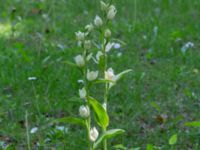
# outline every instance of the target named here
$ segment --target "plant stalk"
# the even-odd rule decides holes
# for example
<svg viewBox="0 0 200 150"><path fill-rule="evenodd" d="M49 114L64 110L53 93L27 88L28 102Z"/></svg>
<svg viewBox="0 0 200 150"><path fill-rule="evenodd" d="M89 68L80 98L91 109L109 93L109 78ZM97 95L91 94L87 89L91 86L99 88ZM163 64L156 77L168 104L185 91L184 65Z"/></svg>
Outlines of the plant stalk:
<svg viewBox="0 0 200 150"><path fill-rule="evenodd" d="M28 112L26 109L25 116L25 121L26 129L27 143L28 150L31 150L30 140L29 131L28 118Z"/></svg>
<svg viewBox="0 0 200 150"><path fill-rule="evenodd" d="M86 104L88 107L90 112L90 107L88 102L87 99L87 98L89 94L89 89L87 81L87 51L88 50L84 49L83 55L85 63L84 70L83 69L84 87L85 89L87 94L86 95ZM87 135L88 143L88 150L92 150L93 148L92 144L91 146L90 137L90 132L91 124L90 126L91 122L91 117L89 116L86 120Z"/></svg>
<svg viewBox="0 0 200 150"><path fill-rule="evenodd" d="M105 78L105 73L107 70L107 57L105 48L107 43L108 43L107 39L105 43L104 42L104 37L103 40L102 46L103 56L103 74ZM109 84L107 83L105 83L104 90L104 106L106 111L107 111L107 107L108 93L108 88ZM103 141L103 150L107 150L107 141L105 138ZM102 128L102 131L105 132L106 132L106 128ZM103 34L102 32L102 36L103 38Z"/></svg>

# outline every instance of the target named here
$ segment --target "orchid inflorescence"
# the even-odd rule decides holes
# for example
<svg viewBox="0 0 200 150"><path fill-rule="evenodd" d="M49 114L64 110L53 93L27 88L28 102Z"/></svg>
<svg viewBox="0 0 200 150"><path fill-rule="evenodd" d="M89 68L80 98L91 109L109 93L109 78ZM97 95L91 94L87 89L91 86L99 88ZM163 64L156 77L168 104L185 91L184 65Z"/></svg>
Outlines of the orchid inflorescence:
<svg viewBox="0 0 200 150"><path fill-rule="evenodd" d="M102 1L100 3L103 16L97 15L94 17L94 21L85 26L84 31L79 31L75 33L78 46L82 49L82 53L74 57L75 64L69 63L74 65L81 71L83 79L81 80L82 86L78 91L79 95L84 104L79 107L79 114L81 118L72 118L72 117L65 119L69 122L81 124L85 126L87 130L87 136L88 146L89 150L93 150L102 145L103 150L107 150L107 138L113 137L124 132L124 130L120 129L115 129L107 130L109 123L109 118L107 110L108 102L108 95L110 90L117 82L123 75L131 71L130 69L124 71L116 75L111 67L108 67L108 57L109 53L117 43L117 46L120 47L123 42L119 43L114 42L112 38L112 31L108 28L108 24L112 22L116 15L117 11L116 7L110 3L106 3ZM102 83L104 88L103 89L103 101L98 100L90 95L91 85L94 85L98 83ZM93 39L90 37L96 33L98 33L100 40L95 41L93 37ZM99 69L93 70L89 69L92 61L94 66L98 66ZM100 133L98 130L97 124L101 130ZM92 123L96 123L96 125L92 127ZM95 114L93 118L91 114ZM94 57L94 53L96 54Z"/></svg>

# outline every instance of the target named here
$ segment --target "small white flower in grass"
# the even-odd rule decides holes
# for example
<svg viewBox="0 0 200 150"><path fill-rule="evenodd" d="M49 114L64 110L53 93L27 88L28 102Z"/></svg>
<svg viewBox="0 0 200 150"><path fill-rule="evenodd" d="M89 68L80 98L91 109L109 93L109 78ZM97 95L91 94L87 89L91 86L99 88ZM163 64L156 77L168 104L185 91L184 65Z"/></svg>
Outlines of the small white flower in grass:
<svg viewBox="0 0 200 150"><path fill-rule="evenodd" d="M33 127L30 132L32 134L36 133L38 130L38 128L37 127Z"/></svg>
<svg viewBox="0 0 200 150"><path fill-rule="evenodd" d="M115 43L108 42L105 48L105 51L108 52L112 49L115 44Z"/></svg>
<svg viewBox="0 0 200 150"><path fill-rule="evenodd" d="M111 31L108 29L106 29L104 35L107 39L108 38L111 36Z"/></svg>
<svg viewBox="0 0 200 150"><path fill-rule="evenodd" d="M80 98L85 99L87 94L86 91L86 89L84 88L80 89L79 90L79 94Z"/></svg>
<svg viewBox="0 0 200 150"><path fill-rule="evenodd" d="M90 111L88 106L86 106L82 105L81 107L80 105L79 112L80 116L83 118L88 118L90 115Z"/></svg>
<svg viewBox="0 0 200 150"><path fill-rule="evenodd" d="M121 47L122 46L118 43L115 43L113 47L115 48L113 49L120 49Z"/></svg>
<svg viewBox="0 0 200 150"><path fill-rule="evenodd" d="M37 79L36 77L28 77L29 82L30 81L33 81Z"/></svg>
<svg viewBox="0 0 200 150"><path fill-rule="evenodd" d="M91 81L95 80L98 76L98 71L91 71L87 70L87 80Z"/></svg>
<svg viewBox="0 0 200 150"><path fill-rule="evenodd" d="M105 78L106 80L110 80L114 81L115 77L114 72L112 68L109 68L105 73Z"/></svg>
<svg viewBox="0 0 200 150"><path fill-rule="evenodd" d="M56 126L56 128L57 130L64 131L65 127L63 126Z"/></svg>
<svg viewBox="0 0 200 150"><path fill-rule="evenodd" d="M94 28L93 24L91 23L87 25L86 24L85 29L89 32L91 32Z"/></svg>
<svg viewBox="0 0 200 150"><path fill-rule="evenodd" d="M96 141L99 135L98 130L97 131L96 127L94 127L90 129L90 139L92 142Z"/></svg>
<svg viewBox="0 0 200 150"><path fill-rule="evenodd" d="M82 55L78 55L74 58L76 63L78 67L82 67L86 64L85 63L84 59Z"/></svg>
<svg viewBox="0 0 200 150"><path fill-rule="evenodd" d="M85 38L85 33L84 33L80 31L76 32L75 34L78 41L83 41Z"/></svg>
<svg viewBox="0 0 200 150"><path fill-rule="evenodd" d="M116 15L117 11L114 5L111 5L109 8L107 15L107 18L110 20L114 19L115 15Z"/></svg>
<svg viewBox="0 0 200 150"><path fill-rule="evenodd" d="M187 42L181 49L182 53L185 54L188 49L193 47L195 45L191 42Z"/></svg>
<svg viewBox="0 0 200 150"><path fill-rule="evenodd" d="M91 41L90 40L86 40L84 43L84 48L86 49L90 49L92 45Z"/></svg>
<svg viewBox="0 0 200 150"><path fill-rule="evenodd" d="M80 83L84 83L85 82L81 79L80 79L76 82Z"/></svg>
<svg viewBox="0 0 200 150"><path fill-rule="evenodd" d="M98 51L96 55L96 58L98 62L100 61L100 57L104 55L103 54L101 51Z"/></svg>
<svg viewBox="0 0 200 150"><path fill-rule="evenodd" d="M190 48L194 46L194 43L190 42L189 42L184 45L189 48Z"/></svg>
<svg viewBox="0 0 200 150"><path fill-rule="evenodd" d="M101 18L97 15L94 20L94 24L98 27L102 26L103 24L103 22Z"/></svg>

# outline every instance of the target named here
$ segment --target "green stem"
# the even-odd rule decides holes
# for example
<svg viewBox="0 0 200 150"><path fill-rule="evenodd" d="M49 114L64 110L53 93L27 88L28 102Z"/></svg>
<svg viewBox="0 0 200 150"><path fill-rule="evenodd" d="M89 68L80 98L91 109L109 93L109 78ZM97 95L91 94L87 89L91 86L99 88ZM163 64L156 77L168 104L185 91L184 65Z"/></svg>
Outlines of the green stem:
<svg viewBox="0 0 200 150"><path fill-rule="evenodd" d="M105 73L107 69L107 56L105 48L108 42L107 39L105 43L104 42L104 37L103 40L101 41L103 41L102 45L103 57L103 74L105 78ZM104 92L104 102L105 108L107 111L107 107L108 93L108 88L109 84L107 83L105 83ZM107 150L107 141L105 138L103 141L103 150ZM106 128L102 128L103 132L106 132ZM102 36L103 38L103 35Z"/></svg>
<svg viewBox="0 0 200 150"><path fill-rule="evenodd" d="M87 81L87 50L84 49L83 55L85 63L85 65L83 71L84 84L84 88L85 88L87 95L86 93L86 98L88 97L89 93L89 89ZM92 146L93 147L91 144L90 139L90 132L91 124L90 126L91 122L91 117L89 116L86 120L87 135L88 143L88 150L92 150ZM86 99L86 104L88 107L90 112L90 107L88 102Z"/></svg>
<svg viewBox="0 0 200 150"><path fill-rule="evenodd" d="M91 150L92 149L90 139L90 121L91 123L90 116L86 121L87 134L88 144L88 150Z"/></svg>
<svg viewBox="0 0 200 150"><path fill-rule="evenodd" d="M26 130L27 142L28 150L31 150L31 146L30 141L29 131L28 118L28 111L26 110L25 114L25 118Z"/></svg>

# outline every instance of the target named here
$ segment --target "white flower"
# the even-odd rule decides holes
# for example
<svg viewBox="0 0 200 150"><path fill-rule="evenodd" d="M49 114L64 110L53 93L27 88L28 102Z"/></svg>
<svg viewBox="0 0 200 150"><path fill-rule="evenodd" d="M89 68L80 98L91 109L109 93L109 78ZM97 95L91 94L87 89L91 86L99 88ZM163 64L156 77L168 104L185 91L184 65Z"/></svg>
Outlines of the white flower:
<svg viewBox="0 0 200 150"><path fill-rule="evenodd" d="M101 18L97 15L94 20L94 24L98 27L102 26L103 22Z"/></svg>
<svg viewBox="0 0 200 150"><path fill-rule="evenodd" d="M85 82L81 79L80 79L76 82L80 83L84 83Z"/></svg>
<svg viewBox="0 0 200 150"><path fill-rule="evenodd" d="M98 62L100 61L100 57L104 55L103 54L101 51L98 51L96 55L96 58Z"/></svg>
<svg viewBox="0 0 200 150"><path fill-rule="evenodd" d="M79 31L75 33L76 35L77 40L79 41L83 41L85 38L85 33L84 33L80 31Z"/></svg>
<svg viewBox="0 0 200 150"><path fill-rule="evenodd" d="M115 44L115 43L108 42L105 48L105 51L108 52L110 51Z"/></svg>
<svg viewBox="0 0 200 150"><path fill-rule="evenodd" d="M36 133L38 129L37 127L33 127L30 132L32 134Z"/></svg>
<svg viewBox="0 0 200 150"><path fill-rule="evenodd" d="M77 65L77 66L82 67L86 64L85 63L84 59L82 55L78 55L74 58Z"/></svg>
<svg viewBox="0 0 200 150"><path fill-rule="evenodd" d="M99 134L97 129L95 128L97 127L94 127L90 129L90 140L93 142L97 140Z"/></svg>
<svg viewBox="0 0 200 150"><path fill-rule="evenodd" d="M184 45L189 48L190 48L194 46L194 43L190 42L189 42Z"/></svg>
<svg viewBox="0 0 200 150"><path fill-rule="evenodd" d="M33 81L37 79L36 77L28 77L29 82L30 81Z"/></svg>
<svg viewBox="0 0 200 150"><path fill-rule="evenodd" d="M98 71L91 71L91 73L88 69L87 71L87 78L90 82L91 81L95 80L98 76Z"/></svg>
<svg viewBox="0 0 200 150"><path fill-rule="evenodd" d="M102 12L103 11L107 11L109 6L109 4L107 4L102 1L100 1L101 7Z"/></svg>
<svg viewBox="0 0 200 150"><path fill-rule="evenodd" d="M117 11L114 5L111 5L109 8L107 15L107 18L110 20L112 20L115 16L117 12Z"/></svg>
<svg viewBox="0 0 200 150"><path fill-rule="evenodd" d="M91 32L94 28L93 24L91 23L87 25L86 24L85 29L89 32Z"/></svg>
<svg viewBox="0 0 200 150"><path fill-rule="evenodd" d="M89 117L90 113L89 107L87 106L82 105L81 107L80 105L79 112L79 113L82 118L86 118Z"/></svg>
<svg viewBox="0 0 200 150"><path fill-rule="evenodd" d="M68 132L68 128L67 128L64 126L56 126L55 128L56 130L61 131L67 133Z"/></svg>
<svg viewBox="0 0 200 150"><path fill-rule="evenodd" d="M108 38L111 36L111 31L108 29L106 29L104 35L107 39Z"/></svg>
<svg viewBox="0 0 200 150"><path fill-rule="evenodd" d="M79 94L80 98L85 99L86 95L87 95L86 90L85 88L81 88L83 89L79 89Z"/></svg>
<svg viewBox="0 0 200 150"><path fill-rule="evenodd" d="M115 77L114 72L112 68L109 68L105 73L105 78L106 80L110 80L114 81L115 79Z"/></svg>
<svg viewBox="0 0 200 150"><path fill-rule="evenodd" d="M113 47L116 49L118 49L122 46L118 43L115 43Z"/></svg>
<svg viewBox="0 0 200 150"><path fill-rule="evenodd" d="M193 47L195 45L191 42L187 42L181 49L182 53L185 54L188 49Z"/></svg>
<svg viewBox="0 0 200 150"><path fill-rule="evenodd" d="M90 49L92 45L91 41L89 40L88 40L84 42L84 48L86 49Z"/></svg>

